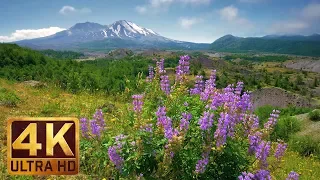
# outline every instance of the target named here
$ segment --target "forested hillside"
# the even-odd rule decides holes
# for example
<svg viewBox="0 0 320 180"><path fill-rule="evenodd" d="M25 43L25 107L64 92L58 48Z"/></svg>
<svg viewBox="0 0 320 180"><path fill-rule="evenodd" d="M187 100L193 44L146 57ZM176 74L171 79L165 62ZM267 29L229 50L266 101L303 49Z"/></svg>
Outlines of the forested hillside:
<svg viewBox="0 0 320 180"><path fill-rule="evenodd" d="M211 49L216 51L233 52L265 52L285 54L303 55L308 56L320 56L320 41L291 40L281 39L274 39L252 38L247 38L235 37L231 35L227 35L220 38L211 44Z"/></svg>
<svg viewBox="0 0 320 180"><path fill-rule="evenodd" d="M0 76L12 80L22 81L31 80L43 81L53 83L61 88L76 92L80 90L87 90L93 92L93 91L102 90L108 93L122 91L124 90L126 86L135 86L135 79L139 72L144 72L144 77L145 75L149 64L151 60L148 60L142 57L133 59L131 58L115 61L111 60L98 60L87 62L80 62L69 60L60 60L47 57L38 52L11 44L0 44Z"/></svg>

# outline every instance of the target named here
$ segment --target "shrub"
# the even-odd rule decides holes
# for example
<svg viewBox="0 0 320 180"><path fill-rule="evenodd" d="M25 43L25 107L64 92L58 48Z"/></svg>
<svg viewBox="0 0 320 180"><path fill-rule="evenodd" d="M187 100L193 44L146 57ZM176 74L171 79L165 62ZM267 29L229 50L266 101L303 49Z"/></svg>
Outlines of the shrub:
<svg viewBox="0 0 320 180"><path fill-rule="evenodd" d="M292 137L289 143L290 146L292 150L299 152L300 155L305 156L315 155L319 157L320 157L320 143L314 140L313 140L312 136L300 136L296 135Z"/></svg>
<svg viewBox="0 0 320 180"><path fill-rule="evenodd" d="M276 141L278 140L276 139L281 139L287 141L289 141L289 137L295 133L301 130L301 123L297 118L288 116L284 116L286 117L281 117L276 125L274 130L272 134L271 135L271 140Z"/></svg>
<svg viewBox="0 0 320 180"><path fill-rule="evenodd" d="M0 105L2 105L10 107L16 107L17 105L20 101L20 99L15 93L4 88L1 88L0 86Z"/></svg>
<svg viewBox="0 0 320 180"><path fill-rule="evenodd" d="M320 110L317 109L315 110L311 112L310 112L308 116L310 120L315 121L320 121Z"/></svg>
<svg viewBox="0 0 320 180"><path fill-rule="evenodd" d="M273 110L263 128L259 128L259 120L253 113L249 94L243 91L243 82L238 82L236 86L230 85L220 90L216 88L216 70L212 71L209 79L204 82L199 79L191 90L186 87L189 70L189 56L182 56L176 69L175 81L172 87L165 70L163 61L157 62L157 66L155 76L148 76L148 81L144 81L146 89L142 93L132 95L132 107L126 107L124 111L119 110L120 114L114 120L106 121L102 110L97 110L92 119L81 118L81 130L82 134L81 147L81 165L83 173L94 174L99 177L112 177L130 179L140 179L143 175L145 179L246 179L249 173L257 179L271 179L270 172L281 164L281 158L285 152L287 145L282 142L274 143L267 139L277 123L280 111ZM113 129L108 127L108 123L112 124ZM269 166L272 161L273 167ZM276 158L268 158L272 156Z"/></svg>
<svg viewBox="0 0 320 180"><path fill-rule="evenodd" d="M48 116L52 116L60 112L60 104L58 103L47 103L49 104L45 104L42 109L41 112L43 115Z"/></svg>

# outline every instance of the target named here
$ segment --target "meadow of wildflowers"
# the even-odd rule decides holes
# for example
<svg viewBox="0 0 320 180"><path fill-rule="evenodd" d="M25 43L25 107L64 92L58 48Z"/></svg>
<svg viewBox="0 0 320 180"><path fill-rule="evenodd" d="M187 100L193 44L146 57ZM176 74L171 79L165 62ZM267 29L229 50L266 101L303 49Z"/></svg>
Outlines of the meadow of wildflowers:
<svg viewBox="0 0 320 180"><path fill-rule="evenodd" d="M155 68L149 66L149 74L145 82L145 91L132 95L132 102L129 112L120 118L133 120L129 130L124 131L113 137L112 131L104 117L101 110L97 110L92 119L81 118L82 148L87 152L90 148L92 157L95 151L99 154L96 164L91 166L93 170L100 167L98 175L102 177L160 179L218 179L265 180L272 179L271 172L281 166L281 160L287 148L287 144L280 140L276 142L270 141L270 137L279 117L279 111L275 110L270 114L270 118L263 126L259 124L259 118L254 115L249 92L243 92L244 83L239 82L235 85L231 84L222 89L217 89L215 84L216 76L216 70L212 71L208 79L202 76L196 76L194 86L189 89L188 84L190 57L186 55L181 57L177 67L174 82L170 82L164 66L164 59L158 61ZM295 180L299 178L299 173L292 171L287 173L287 180ZM87 160L92 158L89 153L83 155L81 160L84 168L88 166ZM93 147L88 148L88 144Z"/></svg>

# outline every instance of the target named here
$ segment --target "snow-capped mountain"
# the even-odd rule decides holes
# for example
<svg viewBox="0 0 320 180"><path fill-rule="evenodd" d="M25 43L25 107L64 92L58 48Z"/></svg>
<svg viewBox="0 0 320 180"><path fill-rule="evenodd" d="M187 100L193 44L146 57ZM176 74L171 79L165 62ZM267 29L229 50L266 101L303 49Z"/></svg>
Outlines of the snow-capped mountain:
<svg viewBox="0 0 320 180"><path fill-rule="evenodd" d="M106 27L108 28L104 30L103 29L101 33L103 34L105 38L110 37L129 38L137 38L149 36L160 36L160 35L153 31L153 30L141 27L132 22L124 20L119 20L121 21L116 21L116 22Z"/></svg>
<svg viewBox="0 0 320 180"><path fill-rule="evenodd" d="M178 46L189 49L198 45L196 43L192 43L180 41L173 40L162 36L150 29L142 27L130 21L123 20L119 20L109 25L102 25L97 23L89 22L82 23L78 23L66 30L57 33L53 35L41 38L20 41L16 42L17 44L30 47L40 47L44 49L50 48L51 49L74 48L86 46L94 46L97 44L103 44L103 48L109 48L108 44L117 45L118 47L121 41L120 47L126 48L124 44L136 44L133 46L139 46L152 45L153 47L158 46L162 48L166 48L162 46L164 46L176 44Z"/></svg>
<svg viewBox="0 0 320 180"><path fill-rule="evenodd" d="M137 38L151 36L161 36L153 31L153 30L141 27L132 22L124 20L119 20L121 21L117 21L110 25L105 25L105 26L95 23L88 22L84 23L79 23L73 26L67 30L60 32L62 34L66 34L70 37L75 36L81 36L80 40L81 39L85 39L89 41L94 40L102 40L108 38L120 38L124 39L129 38Z"/></svg>

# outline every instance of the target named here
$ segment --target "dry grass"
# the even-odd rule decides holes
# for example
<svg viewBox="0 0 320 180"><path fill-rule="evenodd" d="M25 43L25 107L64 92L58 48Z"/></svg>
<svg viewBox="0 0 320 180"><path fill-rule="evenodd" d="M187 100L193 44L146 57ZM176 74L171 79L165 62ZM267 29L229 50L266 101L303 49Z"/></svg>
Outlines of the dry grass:
<svg viewBox="0 0 320 180"><path fill-rule="evenodd" d="M306 114L298 115L297 117L302 123L302 130L297 134L300 136L308 136L312 137L312 138L315 142L319 142L320 144L320 121L316 122L315 121L311 121L308 117L308 113Z"/></svg>
<svg viewBox="0 0 320 180"><path fill-rule="evenodd" d="M44 88L40 89L31 87L20 83L12 83L4 79L0 79L0 87L8 89L14 92L22 101L15 107L0 106L0 136L1 140L0 147L1 152L0 159L0 179L87 179L87 177L80 174L76 176L52 176L48 177L42 176L8 176L6 168L6 123L6 119L10 117L20 117L24 116L39 117L51 116L80 117L88 117L90 118L97 108L101 106L105 103L115 103L116 108L123 105L115 102L115 98L108 97L101 95L91 95L87 93L71 94L54 87Z"/></svg>

